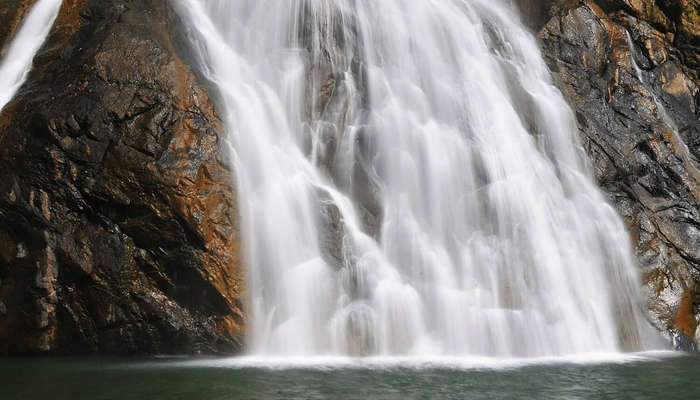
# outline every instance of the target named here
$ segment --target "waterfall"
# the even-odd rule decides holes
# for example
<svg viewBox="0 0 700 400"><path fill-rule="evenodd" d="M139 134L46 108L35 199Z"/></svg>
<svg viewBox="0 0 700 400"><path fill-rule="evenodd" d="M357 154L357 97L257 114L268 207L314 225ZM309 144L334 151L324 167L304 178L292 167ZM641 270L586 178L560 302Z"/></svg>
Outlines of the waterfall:
<svg viewBox="0 0 700 400"><path fill-rule="evenodd" d="M596 187L578 140L574 115L554 86L535 39L523 26L512 3L505 0L174 0L188 25L200 69L218 91L220 111L228 130L232 163L235 168L247 278L250 352L261 355L396 355L526 357L647 349L651 334L644 316L639 278L628 235L620 218Z"/></svg>
<svg viewBox="0 0 700 400"><path fill-rule="evenodd" d="M31 69L34 57L44 42L51 28L60 8L62 0L38 0L33 6L16 34L10 43L5 55L0 62L0 110L8 103L25 80Z"/></svg>

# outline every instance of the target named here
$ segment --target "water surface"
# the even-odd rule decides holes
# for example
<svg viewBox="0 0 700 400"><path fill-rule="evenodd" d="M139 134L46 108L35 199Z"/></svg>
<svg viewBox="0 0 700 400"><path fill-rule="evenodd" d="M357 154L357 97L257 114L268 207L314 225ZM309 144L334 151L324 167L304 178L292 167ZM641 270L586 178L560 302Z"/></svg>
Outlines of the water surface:
<svg viewBox="0 0 700 400"><path fill-rule="evenodd" d="M79 359L8 359L0 361L0 384L3 400L62 399L150 399L215 399L219 400L240 399L655 399L700 399L700 357L688 355L670 355L666 353L644 353L633 356L619 356L527 361L447 358L430 360L410 359L304 359L283 361L267 359L221 359L215 360L171 358L139 360Z"/></svg>

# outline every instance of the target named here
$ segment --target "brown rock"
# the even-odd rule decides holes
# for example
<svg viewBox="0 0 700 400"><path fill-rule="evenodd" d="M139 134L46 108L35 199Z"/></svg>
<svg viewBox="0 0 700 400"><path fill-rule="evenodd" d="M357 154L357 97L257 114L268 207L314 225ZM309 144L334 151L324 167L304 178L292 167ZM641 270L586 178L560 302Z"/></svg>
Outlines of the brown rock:
<svg viewBox="0 0 700 400"><path fill-rule="evenodd" d="M689 338L694 338L698 324L693 311L694 299L694 292L690 290L686 290L682 295L681 302L674 320L674 326Z"/></svg>
<svg viewBox="0 0 700 400"><path fill-rule="evenodd" d="M166 0L65 0L57 20L26 84L0 116L0 299L6 307L6 315L0 319L0 354L109 352L113 353L236 352L241 347L243 328L241 264L238 246L237 213L231 172L226 167L221 124L215 108L197 73L187 63L181 23Z"/></svg>

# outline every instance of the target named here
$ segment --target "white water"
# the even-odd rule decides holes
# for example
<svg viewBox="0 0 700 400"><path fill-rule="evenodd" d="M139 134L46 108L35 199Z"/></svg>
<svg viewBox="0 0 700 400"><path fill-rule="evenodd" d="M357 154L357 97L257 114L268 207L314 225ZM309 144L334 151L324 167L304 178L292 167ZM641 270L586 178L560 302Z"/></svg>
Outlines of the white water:
<svg viewBox="0 0 700 400"><path fill-rule="evenodd" d="M488 0L237 0L175 0L192 28L192 39L204 73L220 91L220 110L227 124L236 174L248 276L251 354L272 356L367 355L534 357L587 353L609 353L647 348L651 334L643 315L638 275L625 226L594 185L577 142L574 116L553 84L533 36L522 26L510 1Z"/></svg>
<svg viewBox="0 0 700 400"><path fill-rule="evenodd" d="M34 56L43 44L51 28L60 8L62 0L38 0L27 15L13 38L3 58L0 62L0 110L10 101L16 92L24 82L31 69Z"/></svg>
<svg viewBox="0 0 700 400"><path fill-rule="evenodd" d="M436 357L345 357L341 356L313 357L290 357L248 356L231 358L203 359L176 361L169 364L185 367L241 369L257 368L268 370L287 370L291 369L318 370L354 369L387 370L399 368L404 369L424 370L429 369L456 370L508 370L546 365L588 365L611 364L632 364L661 361L673 358L682 357L684 353L673 351L647 351L635 353L592 353L551 357L521 358L463 357L440 356ZM162 362L155 362L145 365L156 368L162 368ZM134 368L130 363L126 368Z"/></svg>

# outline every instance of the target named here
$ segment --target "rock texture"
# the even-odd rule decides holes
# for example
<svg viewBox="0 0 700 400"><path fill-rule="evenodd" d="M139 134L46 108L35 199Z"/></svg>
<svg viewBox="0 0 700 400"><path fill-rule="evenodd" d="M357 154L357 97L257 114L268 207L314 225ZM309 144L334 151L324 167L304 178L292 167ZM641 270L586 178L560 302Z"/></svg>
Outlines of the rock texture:
<svg viewBox="0 0 700 400"><path fill-rule="evenodd" d="M551 18L543 28L537 19L530 19L531 26L539 28L543 51L566 97L576 112L583 144L591 159L596 177L627 223L643 270L648 297L648 306L652 322L671 339L677 348L693 350L700 341L700 246L700 153L698 69L700 37L700 4L695 0L587 0L583 1L541 1L540 6L551 9Z"/></svg>
<svg viewBox="0 0 700 400"><path fill-rule="evenodd" d="M165 0L64 0L59 16L26 84L0 115L0 354L24 354L234 352L240 348L244 318L240 300L243 292L232 175L226 163L220 119L199 77L188 65L181 22ZM0 20L15 20L8 9L2 9Z"/></svg>

